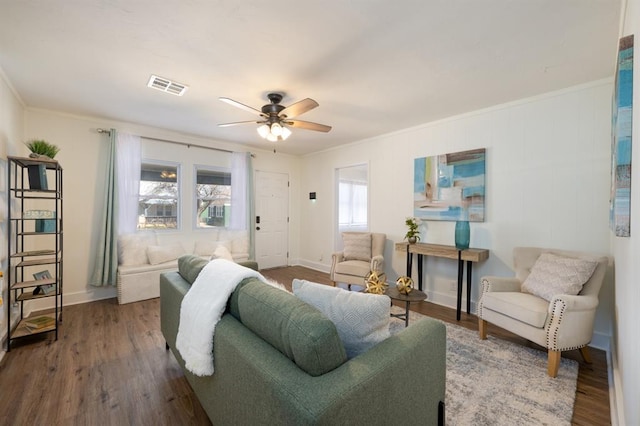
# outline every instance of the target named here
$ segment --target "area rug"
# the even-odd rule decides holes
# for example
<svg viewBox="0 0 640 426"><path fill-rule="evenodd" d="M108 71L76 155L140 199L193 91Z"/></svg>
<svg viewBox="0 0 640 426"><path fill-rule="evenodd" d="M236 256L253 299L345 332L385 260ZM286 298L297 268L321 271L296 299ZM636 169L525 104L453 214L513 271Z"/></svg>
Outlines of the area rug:
<svg viewBox="0 0 640 426"><path fill-rule="evenodd" d="M480 340L477 332L445 322L447 330L446 414L446 425L570 425L572 418L579 364L575 361L562 358L557 378L550 378L547 374L547 353L489 336L488 340ZM404 330L404 321L391 318L391 334ZM421 314L410 312L410 325L425 317ZM393 307L393 313L401 312L400 308Z"/></svg>

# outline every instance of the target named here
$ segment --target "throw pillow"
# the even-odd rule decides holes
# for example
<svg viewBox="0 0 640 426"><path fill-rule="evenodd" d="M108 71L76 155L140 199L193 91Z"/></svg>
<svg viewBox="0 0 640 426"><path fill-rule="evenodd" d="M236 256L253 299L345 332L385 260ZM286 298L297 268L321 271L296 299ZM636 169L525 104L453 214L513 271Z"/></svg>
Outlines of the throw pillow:
<svg viewBox="0 0 640 426"><path fill-rule="evenodd" d="M237 238L233 240L231 240L231 253L245 254L249 252L249 243L248 238Z"/></svg>
<svg viewBox="0 0 640 426"><path fill-rule="evenodd" d="M147 255L147 246L156 244L156 235L153 233L144 232L140 233L125 234L118 237L118 252L119 264L124 266L133 265L141 265L149 263Z"/></svg>
<svg viewBox="0 0 640 426"><path fill-rule="evenodd" d="M521 286L522 291L528 293L535 295L549 301L556 295L560 294L575 295L579 294L583 286L589 279L597 266L598 262L594 260L573 258L558 256L551 253L542 253L536 261L532 268L530 273Z"/></svg>
<svg viewBox="0 0 640 426"><path fill-rule="evenodd" d="M348 357L352 358L362 353L390 336L389 328L390 318L390 300L388 296L347 291L343 289L302 280L293 279L293 292L295 296L318 309L334 323L345 348Z"/></svg>
<svg viewBox="0 0 640 426"><path fill-rule="evenodd" d="M217 240L200 240L195 242L194 250L194 254L201 256L210 256L215 250L218 244Z"/></svg>
<svg viewBox="0 0 640 426"><path fill-rule="evenodd" d="M152 265L168 262L176 259L186 252L183 247L180 243L175 243L175 244L151 246L147 246L147 255L149 259L149 263Z"/></svg>
<svg viewBox="0 0 640 426"><path fill-rule="evenodd" d="M347 260L354 260L371 261L372 256L371 245L371 233L351 232L345 232L342 234L344 247L343 251L344 259Z"/></svg>
<svg viewBox="0 0 640 426"><path fill-rule="evenodd" d="M234 260L229 250L226 246L222 245L220 245L214 250L212 257L211 255L211 260L216 259L224 259L229 261L234 262Z"/></svg>

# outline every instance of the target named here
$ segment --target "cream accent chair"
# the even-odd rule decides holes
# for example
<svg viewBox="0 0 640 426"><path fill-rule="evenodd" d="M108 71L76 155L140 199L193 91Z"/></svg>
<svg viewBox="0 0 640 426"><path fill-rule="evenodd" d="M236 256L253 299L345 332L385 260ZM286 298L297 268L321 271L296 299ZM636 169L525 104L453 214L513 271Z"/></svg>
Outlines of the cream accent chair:
<svg viewBox="0 0 640 426"><path fill-rule="evenodd" d="M356 232L343 232L342 235L344 245L343 252L332 253L332 264L330 273L330 277L335 287L338 282L347 283L350 290L352 284L365 287L365 278L371 271L375 271L380 274L384 272L384 259L383 255L386 238L386 234L380 233ZM367 245L368 236L371 244Z"/></svg>
<svg viewBox="0 0 640 426"><path fill-rule="evenodd" d="M485 277L481 278L482 294L478 305L479 333L481 339L487 339L487 322L512 332L548 349L548 376L557 377L562 351L579 349L586 363L592 363L587 347L591 340L599 293L609 264L609 258L580 252L526 247L514 248L514 263L516 278L500 277ZM551 253L559 256L597 261L597 265L593 273L583 286L578 295L556 294L548 301L532 294L521 292L521 285L529 275L537 259L543 253Z"/></svg>

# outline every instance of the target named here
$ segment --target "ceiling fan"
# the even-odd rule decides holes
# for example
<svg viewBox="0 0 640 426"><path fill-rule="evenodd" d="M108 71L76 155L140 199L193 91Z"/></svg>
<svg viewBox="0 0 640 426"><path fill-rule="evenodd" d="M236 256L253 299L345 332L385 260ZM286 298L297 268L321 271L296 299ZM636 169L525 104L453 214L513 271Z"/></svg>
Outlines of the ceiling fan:
<svg viewBox="0 0 640 426"><path fill-rule="evenodd" d="M219 97L220 100L231 105L260 116L259 120L246 121L218 124L219 127L226 127L245 124L255 123L260 125L257 130L261 137L273 142L284 140L291 136L291 131L288 127L324 132L330 132L331 126L305 121L294 119L294 118L319 106L315 100L307 98L286 107L280 104L283 95L279 93L269 93L267 97L271 103L262 106L261 111L226 97Z"/></svg>

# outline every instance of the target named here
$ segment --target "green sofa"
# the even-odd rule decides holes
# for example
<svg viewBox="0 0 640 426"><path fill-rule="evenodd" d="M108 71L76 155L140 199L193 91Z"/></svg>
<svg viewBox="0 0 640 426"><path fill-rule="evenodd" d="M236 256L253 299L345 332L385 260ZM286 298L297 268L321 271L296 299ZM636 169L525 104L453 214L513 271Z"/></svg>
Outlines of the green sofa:
<svg viewBox="0 0 640 426"><path fill-rule="evenodd" d="M193 375L184 368L184 362L175 346L182 300L205 262L186 255L179 260L179 272L165 272L160 276L161 328L167 344L182 367L187 379L214 425L387 425L392 424L415 425L435 425L444 423L446 340L444 325L436 320L426 319L413 324L405 330L385 340L363 354L348 360L334 325L318 311L289 293L263 283L254 278L243 280L231 296L227 310L216 327L214 339L214 375L201 377Z"/></svg>

